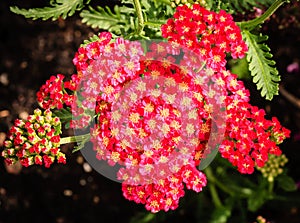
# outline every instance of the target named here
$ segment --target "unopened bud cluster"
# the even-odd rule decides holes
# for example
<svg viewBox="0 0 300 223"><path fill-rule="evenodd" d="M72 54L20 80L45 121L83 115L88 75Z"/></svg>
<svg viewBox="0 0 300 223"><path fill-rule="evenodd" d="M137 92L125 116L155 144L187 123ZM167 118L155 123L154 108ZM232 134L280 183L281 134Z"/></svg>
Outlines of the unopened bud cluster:
<svg viewBox="0 0 300 223"><path fill-rule="evenodd" d="M204 0L171 0L171 6L172 8L176 8L178 6L185 5L190 6L195 3L198 3L202 5L202 6L206 6L206 1Z"/></svg>
<svg viewBox="0 0 300 223"><path fill-rule="evenodd" d="M263 177L267 178L269 182L273 182L275 177L276 177L282 173L283 172L283 168L288 161L287 157L283 154L279 156L274 155L270 154L268 160L263 167L257 167L258 170L262 173Z"/></svg>
<svg viewBox="0 0 300 223"><path fill-rule="evenodd" d="M2 153L2 155L5 159L5 162L10 165L16 163L18 160L23 166L27 167L34 164L45 165L45 167L49 167L57 158L58 163L65 163L66 161L65 155L59 150L60 143L61 123L59 118L53 115L50 110L45 110L43 113L40 109L36 109L33 115L28 116L27 120L25 121L19 119L15 120L14 126L10 130L8 139L4 143L5 149Z"/></svg>

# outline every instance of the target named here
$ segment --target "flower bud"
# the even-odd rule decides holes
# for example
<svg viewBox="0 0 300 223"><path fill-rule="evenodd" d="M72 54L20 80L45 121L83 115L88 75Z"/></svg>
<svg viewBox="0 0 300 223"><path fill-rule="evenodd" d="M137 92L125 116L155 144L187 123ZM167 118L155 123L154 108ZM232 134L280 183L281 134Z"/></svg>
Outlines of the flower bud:
<svg viewBox="0 0 300 223"><path fill-rule="evenodd" d="M15 126L11 128L9 137L4 143L5 148L1 155L5 158L7 164L12 164L19 160L22 165L27 167L34 164L42 165L43 163L47 168L53 163L55 159L59 159L59 163L65 163L65 159L59 149L60 143L61 123L59 117L52 117L53 113L49 110L47 110L43 113L39 108L34 111L34 115L29 115L25 122L21 120L17 119L15 122Z"/></svg>
<svg viewBox="0 0 300 223"><path fill-rule="evenodd" d="M283 154L279 156L273 155L269 155L269 159L265 164L263 167L256 167L269 182L273 182L275 177L276 177L282 173L283 173L283 168L281 167L284 167L288 160L284 154Z"/></svg>

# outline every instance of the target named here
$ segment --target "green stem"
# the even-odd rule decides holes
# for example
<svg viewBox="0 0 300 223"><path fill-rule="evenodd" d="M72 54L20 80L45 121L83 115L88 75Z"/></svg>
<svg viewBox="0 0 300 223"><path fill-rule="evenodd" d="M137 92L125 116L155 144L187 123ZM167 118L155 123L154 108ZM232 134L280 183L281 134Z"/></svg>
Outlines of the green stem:
<svg viewBox="0 0 300 223"><path fill-rule="evenodd" d="M244 197L248 197L252 195L253 191L251 189L247 188L230 188L223 183L218 180L214 175L212 170L211 167L207 167L204 171L207 177L208 181L214 183L219 189L228 194L231 196L236 196L236 195Z"/></svg>
<svg viewBox="0 0 300 223"><path fill-rule="evenodd" d="M274 185L274 181L268 182L269 186L268 184L268 190L271 195L273 193Z"/></svg>
<svg viewBox="0 0 300 223"><path fill-rule="evenodd" d="M144 26L144 19L142 11L141 5L139 0L133 0L134 4L138 19L138 26L137 31L138 35L142 34L142 33Z"/></svg>
<svg viewBox="0 0 300 223"><path fill-rule="evenodd" d="M210 183L214 183L216 185L223 191L233 196L235 193L231 189L227 187L223 184L217 180L212 171L211 167L207 167L204 171L207 177L207 178Z"/></svg>
<svg viewBox="0 0 300 223"><path fill-rule="evenodd" d="M216 187L216 183L215 179L216 180L214 175L213 174L212 169L209 167L208 167L204 170L209 181L210 181L208 185L212 198L213 202L217 208L222 207L223 205L219 197Z"/></svg>
<svg viewBox="0 0 300 223"><path fill-rule="evenodd" d="M286 2L289 2L289 0L276 0L265 12L264 14L263 14L259 17L252 20L236 23L242 28L240 29L245 29L252 30L252 29L266 21L279 7Z"/></svg>
<svg viewBox="0 0 300 223"><path fill-rule="evenodd" d="M161 3L168 4L170 5L170 1L168 0L159 0ZM154 1L156 4L157 6L157 3L158 2Z"/></svg>
<svg viewBox="0 0 300 223"><path fill-rule="evenodd" d="M145 24L143 25L155 27L159 27L164 24L165 24L165 20L164 22L160 22L154 21L156 22L148 21L143 23Z"/></svg>
<svg viewBox="0 0 300 223"><path fill-rule="evenodd" d="M216 185L210 182L209 187L210 192L212 197L213 202L217 208L222 207L223 205L219 197L217 190L215 186Z"/></svg>
<svg viewBox="0 0 300 223"><path fill-rule="evenodd" d="M90 133L88 133L83 135L73 136L65 137L60 139L60 145L69 143L80 142L84 141L88 138L90 137Z"/></svg>

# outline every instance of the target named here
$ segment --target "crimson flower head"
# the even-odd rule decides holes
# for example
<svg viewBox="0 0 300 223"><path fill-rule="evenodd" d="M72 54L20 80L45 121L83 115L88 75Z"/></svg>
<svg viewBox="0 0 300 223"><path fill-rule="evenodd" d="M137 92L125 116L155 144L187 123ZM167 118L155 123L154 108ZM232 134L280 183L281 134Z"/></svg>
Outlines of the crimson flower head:
<svg viewBox="0 0 300 223"><path fill-rule="evenodd" d="M163 37L168 39L169 41L178 43L180 45L192 50L198 54L202 59L207 61L207 65L215 70L221 70L225 68L226 62L225 58L226 53L230 53L233 58L243 58L248 49L247 46L242 39L241 31L234 21L232 16L223 10L218 13L206 9L199 4L193 4L190 8L186 5L177 7L173 18L169 19L161 28Z"/></svg>
<svg viewBox="0 0 300 223"><path fill-rule="evenodd" d="M46 109L61 109L65 106L63 105L70 106L74 103L74 96L73 94L76 89L78 85L79 79L78 75L74 74L72 76L70 81L64 81L65 76L61 74L58 74L58 75L50 77L37 93L37 99L41 108ZM68 91L72 92L70 93L66 92Z"/></svg>

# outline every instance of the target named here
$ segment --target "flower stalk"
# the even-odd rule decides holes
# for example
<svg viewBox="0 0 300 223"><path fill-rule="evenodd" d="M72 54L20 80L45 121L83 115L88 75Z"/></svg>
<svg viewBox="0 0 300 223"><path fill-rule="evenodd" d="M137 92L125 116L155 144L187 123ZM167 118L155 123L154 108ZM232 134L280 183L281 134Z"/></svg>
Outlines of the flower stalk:
<svg viewBox="0 0 300 223"><path fill-rule="evenodd" d="M141 5L139 1L140 0L133 0L134 4L134 5L138 19L138 23L137 32L138 35L141 35L145 24L144 23L144 19L142 11Z"/></svg>
<svg viewBox="0 0 300 223"><path fill-rule="evenodd" d="M252 190L248 188L242 188L239 190L238 191L228 187L223 183L218 180L213 173L212 169L211 167L207 167L204 171L210 184L214 184L216 186L221 190L226 193L232 196L235 196L235 194L239 194L244 197L248 197L251 196L252 192ZM212 194L212 197L216 195L214 195ZM212 193L212 191L210 192Z"/></svg>
<svg viewBox="0 0 300 223"><path fill-rule="evenodd" d="M215 184L212 183L208 185L209 187L209 188L213 202L217 208L221 207L223 206L217 191Z"/></svg>
<svg viewBox="0 0 300 223"><path fill-rule="evenodd" d="M73 136L65 137L60 139L60 145L71 143L77 142L78 143L85 141L87 141L88 138L90 138L90 133L88 133L83 135Z"/></svg>
<svg viewBox="0 0 300 223"><path fill-rule="evenodd" d="M276 10L282 5L289 2L288 0L276 0L261 16L251 20L247 21L240 22L236 23L241 27L241 29L251 30L258 26L259 25L263 23L272 15L273 15Z"/></svg>

